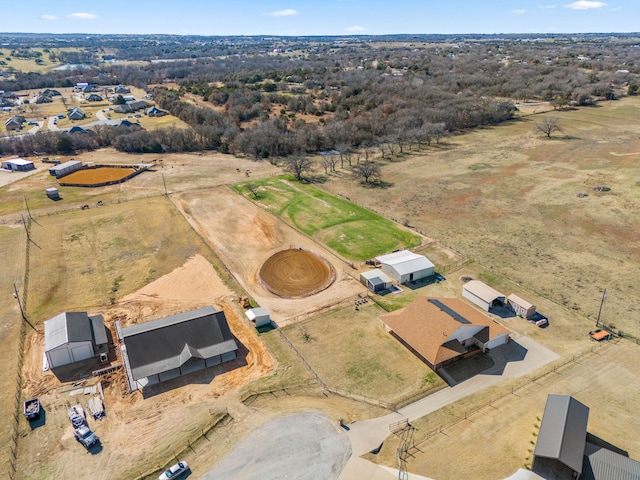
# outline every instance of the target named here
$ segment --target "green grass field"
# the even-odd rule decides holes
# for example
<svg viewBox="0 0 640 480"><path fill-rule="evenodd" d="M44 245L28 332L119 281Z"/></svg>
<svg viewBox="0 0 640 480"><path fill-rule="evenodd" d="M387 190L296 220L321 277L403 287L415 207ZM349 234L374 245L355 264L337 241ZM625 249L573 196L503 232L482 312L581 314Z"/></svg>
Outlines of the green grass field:
<svg viewBox="0 0 640 480"><path fill-rule="evenodd" d="M327 246L342 256L355 261L360 261L398 249L415 247L421 243L421 237L398 227L395 223L378 215L371 211L325 192L313 186L298 183L291 176L280 176L267 179L243 182L233 186L237 192L255 201L272 213L280 217L301 231ZM257 198L250 192L249 186L257 192Z"/></svg>

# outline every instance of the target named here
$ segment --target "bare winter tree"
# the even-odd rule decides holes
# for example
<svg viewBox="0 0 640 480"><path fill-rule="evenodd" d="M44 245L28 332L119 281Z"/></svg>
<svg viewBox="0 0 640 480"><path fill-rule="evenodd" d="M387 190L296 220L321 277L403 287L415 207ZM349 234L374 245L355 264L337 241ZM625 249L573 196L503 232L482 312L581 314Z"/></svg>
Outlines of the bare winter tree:
<svg viewBox="0 0 640 480"><path fill-rule="evenodd" d="M562 130L559 118L555 116L546 116L540 121L535 124L535 129L543 133L549 138L553 132L561 132Z"/></svg>
<svg viewBox="0 0 640 480"><path fill-rule="evenodd" d="M352 172L355 177L368 184L372 179L379 178L381 175L381 168L379 164L373 161L365 160L365 161L353 166Z"/></svg>
<svg viewBox="0 0 640 480"><path fill-rule="evenodd" d="M314 166L315 164L314 160L310 158L303 155L293 155L283 159L283 165L285 170L293 175L297 180L301 180L304 174L313 171Z"/></svg>

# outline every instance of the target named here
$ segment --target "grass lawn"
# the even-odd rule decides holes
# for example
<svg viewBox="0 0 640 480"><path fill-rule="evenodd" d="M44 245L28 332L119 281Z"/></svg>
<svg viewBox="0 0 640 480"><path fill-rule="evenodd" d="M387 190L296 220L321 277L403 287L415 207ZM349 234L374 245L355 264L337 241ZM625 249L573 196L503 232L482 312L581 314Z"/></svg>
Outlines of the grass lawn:
<svg viewBox="0 0 640 480"><path fill-rule="evenodd" d="M60 312L110 304L112 297L118 299L182 265L187 258L197 253L210 257L209 250L171 203L165 197L155 197L86 210L76 210L64 214L38 217L37 221L40 225L33 224L31 233L34 244L31 249L30 266L29 311L37 323Z"/></svg>
<svg viewBox="0 0 640 480"><path fill-rule="evenodd" d="M399 249L410 248L420 244L421 237L398 227L395 223L378 215L371 211L327 193L313 186L298 183L291 176L279 176L261 180L255 180L239 183L233 187L237 192L255 201L268 210L291 224L296 228L332 249L339 254L351 260L360 261ZM257 192L257 199L249 190L249 186Z"/></svg>
<svg viewBox="0 0 640 480"><path fill-rule="evenodd" d="M354 311L354 307L344 307L319 315L301 323L285 327L282 330L328 387L388 403L397 403L410 396L415 399L421 394L445 386L444 382L428 367L386 332L378 316L386 312L371 302L359 307L359 311Z"/></svg>

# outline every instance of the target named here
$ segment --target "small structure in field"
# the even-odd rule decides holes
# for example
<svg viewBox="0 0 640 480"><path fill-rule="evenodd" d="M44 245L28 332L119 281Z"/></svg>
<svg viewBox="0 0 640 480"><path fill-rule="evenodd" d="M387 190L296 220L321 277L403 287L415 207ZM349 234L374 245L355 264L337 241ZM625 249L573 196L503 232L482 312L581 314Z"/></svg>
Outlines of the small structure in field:
<svg viewBox="0 0 640 480"><path fill-rule="evenodd" d="M237 359L238 347L231 332L224 313L209 306L203 308L123 328L116 322L118 337L122 340L121 351L130 387L134 391L216 365Z"/></svg>
<svg viewBox="0 0 640 480"><path fill-rule="evenodd" d="M507 298L507 305L515 314L527 319L531 318L536 312L536 306L528 302L515 294L511 293Z"/></svg>
<svg viewBox="0 0 640 480"><path fill-rule="evenodd" d="M2 168L7 170L16 171L29 171L35 169L34 161L27 160L20 158L13 159L2 161Z"/></svg>
<svg viewBox="0 0 640 480"><path fill-rule="evenodd" d="M403 250L376 257L377 262L381 264L382 271L401 284L405 284L414 281L435 275L435 265L425 256L416 254L407 250Z"/></svg>
<svg viewBox="0 0 640 480"><path fill-rule="evenodd" d="M50 175L60 178L65 176L69 174L82 168L82 161L71 160L60 164L50 168L49 171Z"/></svg>
<svg viewBox="0 0 640 480"><path fill-rule="evenodd" d="M375 293L386 290L390 289L392 285L392 280L382 271L378 269L374 269L360 273L360 282L364 285L370 290Z"/></svg>
<svg viewBox="0 0 640 480"><path fill-rule="evenodd" d="M490 311L491 308L495 306L503 306L505 303L505 296L491 287L478 280L471 280L466 283L463 286L462 296L486 311Z"/></svg>
<svg viewBox="0 0 640 480"><path fill-rule="evenodd" d="M57 200L61 198L60 197L58 189L53 187L52 187L45 189L47 197L53 200Z"/></svg>
<svg viewBox="0 0 640 480"><path fill-rule="evenodd" d="M264 326L271 325L271 321L269 311L265 308L260 307L258 308L252 308L248 309L245 313L246 317L251 321L255 323L255 327L258 328Z"/></svg>
<svg viewBox="0 0 640 480"><path fill-rule="evenodd" d="M45 354L49 367L52 369L98 356L99 354L108 352L108 339L102 315L89 316L86 312L64 312L44 322L44 330Z"/></svg>
<svg viewBox="0 0 640 480"><path fill-rule="evenodd" d="M476 310L461 300L450 298L433 298L419 297L406 307L380 317L389 332L434 370L460 359L473 350L485 351L507 343L509 339L510 331Z"/></svg>

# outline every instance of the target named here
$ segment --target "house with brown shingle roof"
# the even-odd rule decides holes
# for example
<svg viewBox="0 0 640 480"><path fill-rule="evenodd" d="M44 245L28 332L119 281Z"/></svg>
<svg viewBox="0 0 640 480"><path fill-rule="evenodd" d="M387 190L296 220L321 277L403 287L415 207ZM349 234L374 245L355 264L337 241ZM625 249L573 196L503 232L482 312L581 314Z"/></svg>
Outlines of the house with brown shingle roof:
<svg viewBox="0 0 640 480"><path fill-rule="evenodd" d="M434 370L460 359L466 354L476 350L486 351L508 342L510 331L475 309L460 299L418 297L405 308L386 314L380 317L389 332Z"/></svg>

